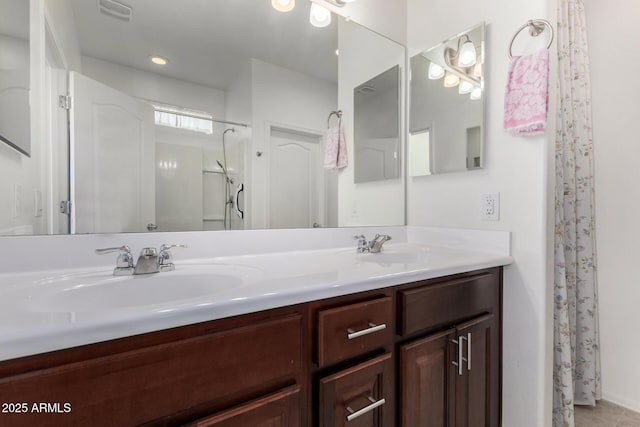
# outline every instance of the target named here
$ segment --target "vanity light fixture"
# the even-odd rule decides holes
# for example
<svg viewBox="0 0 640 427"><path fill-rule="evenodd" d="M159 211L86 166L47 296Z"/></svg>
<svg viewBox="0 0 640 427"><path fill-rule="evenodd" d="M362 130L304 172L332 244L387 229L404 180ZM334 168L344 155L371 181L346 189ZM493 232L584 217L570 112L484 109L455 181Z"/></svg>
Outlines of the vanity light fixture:
<svg viewBox="0 0 640 427"><path fill-rule="evenodd" d="M328 3L335 6L339 7L343 7L345 4L354 2L356 0L324 0Z"/></svg>
<svg viewBox="0 0 640 427"><path fill-rule="evenodd" d="M475 46L466 33L458 39L456 48L450 47L446 47L444 51L445 62L448 66L459 69L465 69L474 65L475 65L478 59ZM467 40L463 42L464 38Z"/></svg>
<svg viewBox="0 0 640 427"><path fill-rule="evenodd" d="M481 99L482 93L482 91L480 87L477 87L473 89L470 94L470 99L473 100L477 100Z"/></svg>
<svg viewBox="0 0 640 427"><path fill-rule="evenodd" d="M459 94L467 94L472 92L474 88L474 85L470 82L466 80L461 80L458 91Z"/></svg>
<svg viewBox="0 0 640 427"><path fill-rule="evenodd" d="M271 3L273 8L278 11L283 12L288 12L294 9L295 5L295 0L272 0Z"/></svg>
<svg viewBox="0 0 640 427"><path fill-rule="evenodd" d="M473 70L473 75L478 78L481 78L482 76L482 63L478 61L475 66Z"/></svg>
<svg viewBox="0 0 640 427"><path fill-rule="evenodd" d="M161 56L153 55L149 57L150 60L153 64L161 66L167 65L169 61L167 58Z"/></svg>
<svg viewBox="0 0 640 427"><path fill-rule="evenodd" d="M309 19L311 24L316 27L321 28L328 26L331 22L331 13L329 10L317 3L312 3L310 10L310 15Z"/></svg>
<svg viewBox="0 0 640 427"><path fill-rule="evenodd" d="M445 76L445 71L443 67L434 62L430 62L428 72L428 78L432 80L437 80Z"/></svg>
<svg viewBox="0 0 640 427"><path fill-rule="evenodd" d="M456 75L447 71L445 74L444 81L444 87L448 88L457 86L460 82L460 78Z"/></svg>
<svg viewBox="0 0 640 427"><path fill-rule="evenodd" d="M476 63L477 59L477 55L475 47L473 43L466 34L465 36L463 36L467 39L458 50L458 59L457 64L461 67L468 67L472 66ZM462 39L458 42L460 43Z"/></svg>

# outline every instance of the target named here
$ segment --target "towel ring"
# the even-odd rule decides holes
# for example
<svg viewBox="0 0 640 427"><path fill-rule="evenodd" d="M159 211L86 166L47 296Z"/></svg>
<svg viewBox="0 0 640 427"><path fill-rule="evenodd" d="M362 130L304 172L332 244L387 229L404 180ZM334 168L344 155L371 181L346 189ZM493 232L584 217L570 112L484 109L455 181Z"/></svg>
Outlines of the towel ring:
<svg viewBox="0 0 640 427"><path fill-rule="evenodd" d="M529 28L529 34L533 37L537 37L544 31L546 26L550 31L550 36L547 48L548 50L551 46L554 38L554 30L552 24L546 20L542 19L536 19L534 20L530 20L519 28L516 32L512 38L508 48L508 56L510 60L513 57L512 52L512 48L515 40L518 36L524 29Z"/></svg>
<svg viewBox="0 0 640 427"><path fill-rule="evenodd" d="M327 129L331 128L330 127L330 122L331 118L333 115L337 116L340 124L342 116L342 111L340 110L336 110L338 111L332 111L329 115L327 121Z"/></svg>

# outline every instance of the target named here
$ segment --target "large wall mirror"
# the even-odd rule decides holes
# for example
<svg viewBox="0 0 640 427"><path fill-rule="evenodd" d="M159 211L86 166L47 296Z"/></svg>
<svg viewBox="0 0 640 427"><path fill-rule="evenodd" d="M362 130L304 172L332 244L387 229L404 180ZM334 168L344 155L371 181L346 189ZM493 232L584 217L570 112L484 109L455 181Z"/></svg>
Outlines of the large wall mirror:
<svg viewBox="0 0 640 427"><path fill-rule="evenodd" d="M411 69L409 147L409 176L420 176L477 169L483 167L484 79L484 43L485 25L482 23L410 58Z"/></svg>
<svg viewBox="0 0 640 427"><path fill-rule="evenodd" d="M310 20L311 1L300 0L291 12L276 11L269 0L34 0L42 7L44 28L31 24L31 37L42 60L31 66L32 77L43 84L34 95L39 116L47 123L30 143L38 148L30 163L0 150L1 199L0 234L59 234L318 227L357 225L340 217L340 195L353 190L342 188L345 172L322 168L328 117L332 111L345 110L344 123L353 124L353 107L339 105L341 92L353 94L355 76L376 76L390 68L388 57L404 68L405 47L339 16L321 10ZM379 210L395 211L379 225L398 225L394 218L403 217L404 204L380 205ZM21 11L27 0L1 0L3 9L0 25L6 21L4 10ZM370 34L362 44L363 37L348 43L346 39L362 32ZM16 34L29 35L28 20ZM344 130L348 140L354 141L352 125Z"/></svg>
<svg viewBox="0 0 640 427"><path fill-rule="evenodd" d="M30 156L31 151L30 136L30 105L29 101L30 81L29 16L29 1L23 0L0 0L0 144L5 144L23 155Z"/></svg>

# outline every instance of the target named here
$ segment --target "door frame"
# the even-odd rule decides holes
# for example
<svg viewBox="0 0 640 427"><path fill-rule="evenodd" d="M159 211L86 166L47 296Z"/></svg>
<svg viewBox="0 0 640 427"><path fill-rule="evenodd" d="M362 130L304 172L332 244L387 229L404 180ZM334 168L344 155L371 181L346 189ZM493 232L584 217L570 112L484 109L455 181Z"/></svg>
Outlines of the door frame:
<svg viewBox="0 0 640 427"><path fill-rule="evenodd" d="M265 226L270 229L271 221L270 208L271 186L271 133L273 129L295 134L297 133L310 138L317 138L319 142L320 161L325 150L325 131L303 127L295 125L271 121L265 121L263 150L267 160L265 167L265 189L264 210ZM327 173L321 173L318 180L321 185L319 197L319 211L321 227L325 227L328 216L327 190ZM321 162L318 169L324 172Z"/></svg>

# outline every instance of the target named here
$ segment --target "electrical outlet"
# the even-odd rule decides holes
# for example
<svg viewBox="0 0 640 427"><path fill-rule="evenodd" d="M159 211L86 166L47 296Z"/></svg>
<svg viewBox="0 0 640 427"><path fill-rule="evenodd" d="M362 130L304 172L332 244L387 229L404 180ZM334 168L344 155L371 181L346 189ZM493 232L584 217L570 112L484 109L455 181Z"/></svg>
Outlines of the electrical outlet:
<svg viewBox="0 0 640 427"><path fill-rule="evenodd" d="M486 193L481 195L481 220L491 220L495 221L499 220L500 206L500 202L499 193Z"/></svg>

